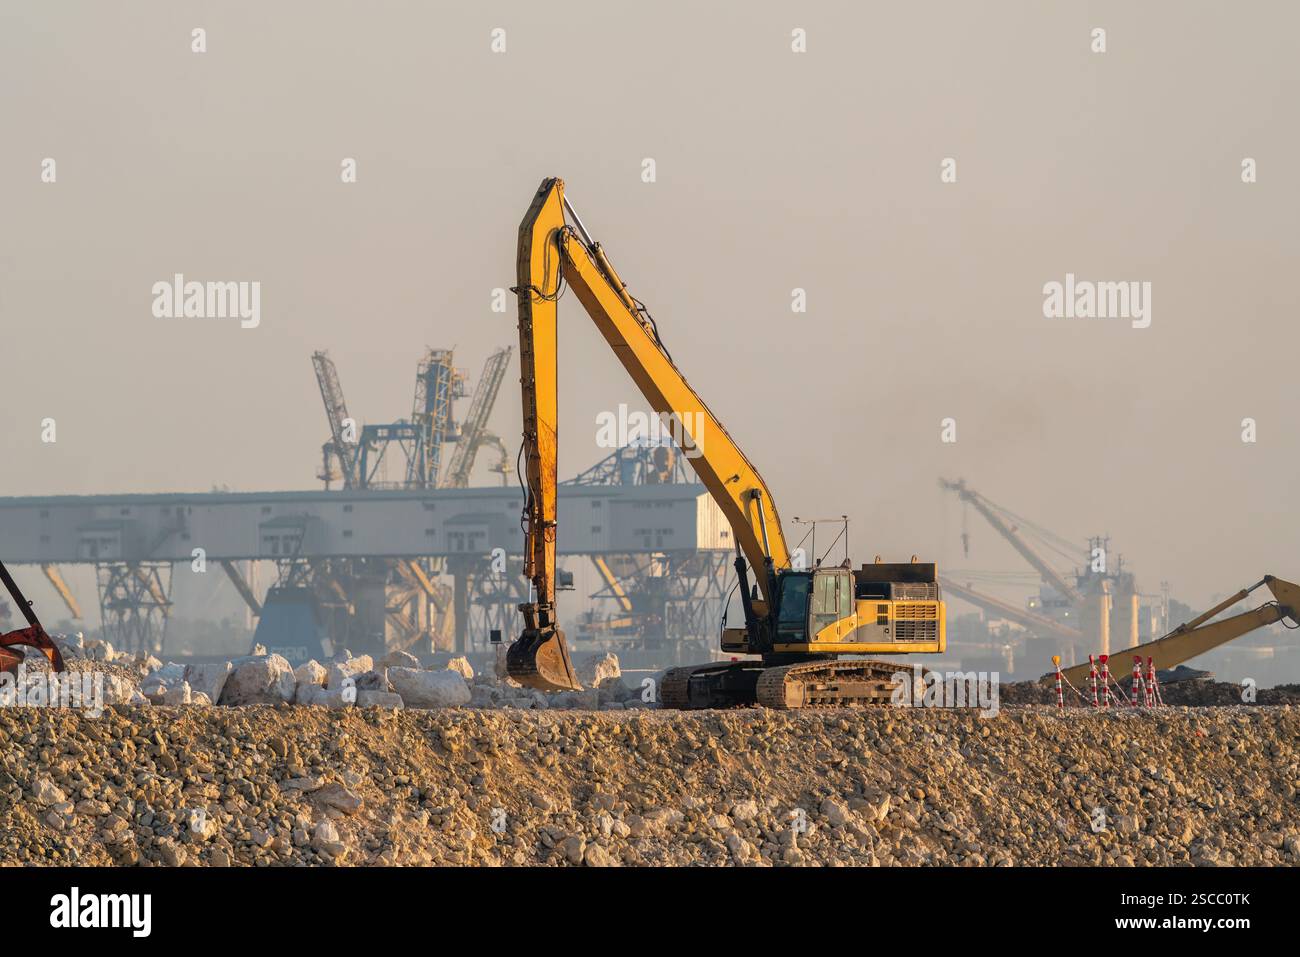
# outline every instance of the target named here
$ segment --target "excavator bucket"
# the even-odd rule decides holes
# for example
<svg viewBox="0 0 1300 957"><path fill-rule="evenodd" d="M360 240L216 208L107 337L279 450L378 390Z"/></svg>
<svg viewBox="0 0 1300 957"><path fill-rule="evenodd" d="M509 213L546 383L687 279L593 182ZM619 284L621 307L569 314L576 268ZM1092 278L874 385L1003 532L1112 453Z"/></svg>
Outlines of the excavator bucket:
<svg viewBox="0 0 1300 957"><path fill-rule="evenodd" d="M507 650L507 673L522 685L544 691L581 691L582 687L574 671L563 632L557 628L550 627L542 629L525 629L521 635Z"/></svg>
<svg viewBox="0 0 1300 957"><path fill-rule="evenodd" d="M0 635L0 672L13 672L25 657L13 648L22 645L34 647L43 653L56 673L67 671L61 652L45 631L25 597L5 566L0 561L0 580L28 623L28 627Z"/></svg>
<svg viewBox="0 0 1300 957"><path fill-rule="evenodd" d="M66 671L66 666L58 648L39 625L36 626L0 634L0 672L13 672L20 663L24 661L24 655L18 651L14 650L15 646L24 645L34 647L41 651L50 663L53 670L60 673Z"/></svg>

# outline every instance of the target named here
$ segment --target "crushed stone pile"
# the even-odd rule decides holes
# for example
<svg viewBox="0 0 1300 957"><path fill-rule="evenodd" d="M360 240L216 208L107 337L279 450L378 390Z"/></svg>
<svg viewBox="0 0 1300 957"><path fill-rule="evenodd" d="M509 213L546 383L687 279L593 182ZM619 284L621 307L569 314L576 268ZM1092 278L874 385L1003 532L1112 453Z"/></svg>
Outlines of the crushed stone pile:
<svg viewBox="0 0 1300 957"><path fill-rule="evenodd" d="M343 708L280 705L110 707L98 719L69 709L0 708L0 863L12 864L270 865L274 864L711 865L1300 864L1300 711L1293 707L1200 709L1170 708L1138 715L1006 706L994 717L941 709L790 712L747 709L714 712Z"/></svg>

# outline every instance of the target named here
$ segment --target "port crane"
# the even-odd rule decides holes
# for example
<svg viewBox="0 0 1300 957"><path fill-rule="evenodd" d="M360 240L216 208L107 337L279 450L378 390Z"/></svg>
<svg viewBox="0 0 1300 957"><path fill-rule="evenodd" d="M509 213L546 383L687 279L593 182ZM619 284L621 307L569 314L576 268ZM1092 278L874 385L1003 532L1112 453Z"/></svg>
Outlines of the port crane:
<svg viewBox="0 0 1300 957"><path fill-rule="evenodd" d="M633 296L564 193L561 179L544 179L518 229L517 278L526 495L522 518L525 535L525 574L531 581L530 601L520 605L525 627L506 653L509 674L523 684L545 690L579 689L556 609L557 461L558 426L557 304L566 286L573 292L654 411L683 430L699 453L688 460L729 523L737 550L735 565L744 617L743 627L722 628L721 649L727 655L754 657L671 669L660 684L660 702L673 709L759 704L777 708L852 706L889 702L896 686L897 664L842 656L887 653L943 652L945 645L945 615L933 564L916 561L848 566L801 568L793 565L774 498L761 475L677 368L647 307Z"/></svg>

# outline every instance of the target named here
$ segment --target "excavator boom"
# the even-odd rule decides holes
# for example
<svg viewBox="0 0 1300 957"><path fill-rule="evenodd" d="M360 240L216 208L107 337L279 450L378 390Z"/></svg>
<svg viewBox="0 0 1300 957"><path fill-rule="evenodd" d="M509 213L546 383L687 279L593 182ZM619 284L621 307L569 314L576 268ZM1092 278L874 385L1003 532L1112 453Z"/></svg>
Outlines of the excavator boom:
<svg viewBox="0 0 1300 957"><path fill-rule="evenodd" d="M1119 654L1130 654L1151 659L1155 669L1169 669L1254 630L1285 619L1300 622L1300 586L1267 574L1260 582L1236 593L1192 620L1179 626L1162 638L1124 650ZM1212 622L1211 618L1244 599L1262 585L1267 585L1275 600L1248 611ZM1090 665L1085 663L1061 671L1066 680L1076 684L1087 679Z"/></svg>
<svg viewBox="0 0 1300 957"><path fill-rule="evenodd" d="M594 242L564 195L564 183L557 178L542 183L520 226L517 264L520 347L527 499L524 510L525 574L532 581L533 599L520 606L525 618L524 632L508 651L508 670L522 683L552 691L579 688L555 612L555 569L557 428L557 302L567 282L655 412L664 420L702 481L725 514L737 538L737 547L754 570L761 599L752 604L763 615L772 601L776 570L790 564L780 518L766 483L672 361L647 311L628 291L599 244Z"/></svg>

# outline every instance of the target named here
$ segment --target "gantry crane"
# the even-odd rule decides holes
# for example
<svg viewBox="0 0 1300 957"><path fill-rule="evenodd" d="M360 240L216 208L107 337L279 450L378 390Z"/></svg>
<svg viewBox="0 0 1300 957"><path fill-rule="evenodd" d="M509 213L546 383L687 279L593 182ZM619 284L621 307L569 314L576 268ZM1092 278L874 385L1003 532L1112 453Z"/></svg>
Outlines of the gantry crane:
<svg viewBox="0 0 1300 957"><path fill-rule="evenodd" d="M455 449L440 482L440 487L463 488L468 486L477 453L483 445L493 445L497 447L502 456L493 471L500 471L504 484L509 467L503 444L499 438L487 430L487 424L500 389L511 355L511 347L507 347L494 351L486 360L461 428Z"/></svg>
<svg viewBox="0 0 1300 957"><path fill-rule="evenodd" d="M452 402L464 394L464 376L454 368L453 350L429 349L418 366L411 422L415 427L414 443L407 451L406 488L434 488L440 486L443 445L457 436L452 415Z"/></svg>

